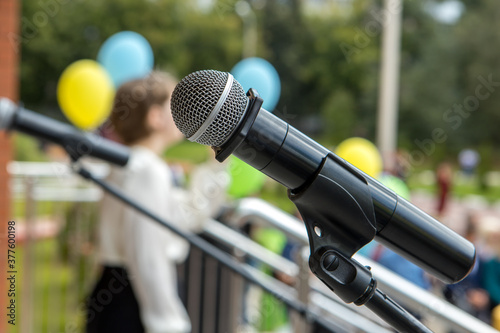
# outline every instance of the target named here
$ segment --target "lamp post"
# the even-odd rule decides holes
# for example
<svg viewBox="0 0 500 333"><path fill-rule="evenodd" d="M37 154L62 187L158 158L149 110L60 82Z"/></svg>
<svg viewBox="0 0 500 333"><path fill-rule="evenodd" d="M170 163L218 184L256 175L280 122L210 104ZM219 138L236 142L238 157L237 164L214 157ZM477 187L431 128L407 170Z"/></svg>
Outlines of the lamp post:
<svg viewBox="0 0 500 333"><path fill-rule="evenodd" d="M403 7L402 0L384 0L384 17L382 38L381 66L378 111L377 136L377 145L383 157L385 169L390 170L394 169L395 159L395 154L397 147L397 127L398 115L400 60L401 36L402 11Z"/></svg>
<svg viewBox="0 0 500 333"><path fill-rule="evenodd" d="M243 45L242 58L252 57L256 55L257 43L256 15L248 2L243 0L241 0L236 3L235 8L236 13L240 16L243 22Z"/></svg>

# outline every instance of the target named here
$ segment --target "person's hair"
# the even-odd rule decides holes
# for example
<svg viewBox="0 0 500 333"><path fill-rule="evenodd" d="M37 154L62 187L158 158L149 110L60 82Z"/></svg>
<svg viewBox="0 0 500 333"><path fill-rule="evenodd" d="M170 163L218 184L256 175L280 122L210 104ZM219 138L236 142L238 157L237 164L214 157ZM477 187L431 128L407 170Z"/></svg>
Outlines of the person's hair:
<svg viewBox="0 0 500 333"><path fill-rule="evenodd" d="M113 127L115 134L122 140L124 144L130 145L150 135L152 131L148 126L146 121L148 112L153 105L162 105L170 99L172 93L176 83L175 79L166 73L156 71L142 79L138 79L126 82L120 86L116 93L112 111L110 117L110 121Z"/></svg>

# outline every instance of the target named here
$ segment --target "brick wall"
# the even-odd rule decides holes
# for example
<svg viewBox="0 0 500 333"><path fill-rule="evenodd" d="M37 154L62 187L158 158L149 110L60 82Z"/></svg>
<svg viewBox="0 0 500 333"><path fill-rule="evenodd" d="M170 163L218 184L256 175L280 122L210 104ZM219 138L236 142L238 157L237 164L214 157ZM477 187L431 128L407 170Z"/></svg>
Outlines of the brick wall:
<svg viewBox="0 0 500 333"><path fill-rule="evenodd" d="M20 5L18 0L0 0L0 97L7 97L17 102L19 85L18 78L18 71L19 55L15 44L13 45L14 36L18 35L20 18ZM6 275L6 237L7 221L12 218L10 214L10 198L8 184L8 176L6 170L6 166L11 157L11 144L9 139L4 132L0 132L0 236L1 240L0 253L0 276ZM0 332L6 332L6 326L5 307L7 306L6 283L6 278L0 278L0 308L4 310L1 317L0 324Z"/></svg>

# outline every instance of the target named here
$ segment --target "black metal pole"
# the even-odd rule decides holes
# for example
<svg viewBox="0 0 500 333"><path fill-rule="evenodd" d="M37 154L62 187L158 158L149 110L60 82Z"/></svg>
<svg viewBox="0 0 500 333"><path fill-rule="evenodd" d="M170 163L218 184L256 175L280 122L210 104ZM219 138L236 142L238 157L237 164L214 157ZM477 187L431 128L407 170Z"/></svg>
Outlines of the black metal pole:
<svg viewBox="0 0 500 333"><path fill-rule="evenodd" d="M432 331L424 325L412 315L382 292L378 289L377 289L371 299L365 304L369 309L395 328L398 332L405 333L405 332L412 333L432 333Z"/></svg>

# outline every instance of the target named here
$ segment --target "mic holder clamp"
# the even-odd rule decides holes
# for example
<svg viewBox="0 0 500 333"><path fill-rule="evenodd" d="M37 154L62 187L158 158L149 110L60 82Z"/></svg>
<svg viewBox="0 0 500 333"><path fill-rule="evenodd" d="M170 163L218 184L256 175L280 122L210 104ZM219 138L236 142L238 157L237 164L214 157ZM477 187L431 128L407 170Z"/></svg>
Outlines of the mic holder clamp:
<svg viewBox="0 0 500 333"><path fill-rule="evenodd" d="M319 278L346 303L365 304L372 296L376 289L376 282L372 277L370 270L351 258L359 249L371 241L376 236L375 217L373 205L368 185L362 176L355 173L354 169L345 167L345 163L339 163L337 155L329 154L324 160L314 178L301 188L294 190L289 190L289 197L296 205L304 220L308 234L311 253L309 264L313 273ZM366 184L364 188L359 186L360 179ZM323 194L335 194L330 197Z"/></svg>
<svg viewBox="0 0 500 333"><path fill-rule="evenodd" d="M311 269L316 276L346 303L353 303L359 306L364 304L372 298L376 290L377 283L373 278L370 270L353 259L345 257L339 252L333 249L323 249L314 253L310 256L309 263Z"/></svg>
<svg viewBox="0 0 500 333"><path fill-rule="evenodd" d="M67 136L63 141L61 145L65 150L68 155L71 159L72 162L78 162L81 157L88 156L91 150L90 146L87 142L83 141L79 138Z"/></svg>
<svg viewBox="0 0 500 333"><path fill-rule="evenodd" d="M311 254L309 260L310 269L319 279L346 303L353 303L359 306L364 305L375 313L400 332L431 333L431 331L404 309L379 290L369 267L364 266L351 258L359 249L374 239L376 233L375 214L368 184L365 178L354 169L349 167L342 159L333 154L327 154L317 173L303 187L288 191L288 196L296 205L304 221L308 235ZM359 186L360 179L366 186ZM327 192L332 196L324 196Z"/></svg>

